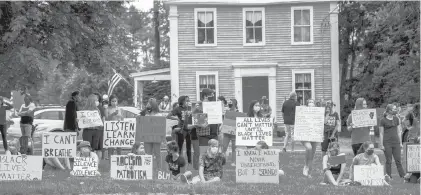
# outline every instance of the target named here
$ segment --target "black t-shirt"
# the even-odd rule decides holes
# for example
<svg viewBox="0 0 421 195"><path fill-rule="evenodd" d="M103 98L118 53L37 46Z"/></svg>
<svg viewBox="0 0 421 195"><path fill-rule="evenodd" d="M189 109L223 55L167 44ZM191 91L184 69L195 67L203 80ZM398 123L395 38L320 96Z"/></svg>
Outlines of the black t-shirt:
<svg viewBox="0 0 421 195"><path fill-rule="evenodd" d="M330 114L327 116L325 116L325 120L324 129L325 132L330 132L334 130L337 124L337 120L339 120L339 116L337 112L333 112L335 113Z"/></svg>
<svg viewBox="0 0 421 195"><path fill-rule="evenodd" d="M168 154L165 160L168 164L169 169L175 177L177 175L181 172L180 170L182 166L183 168L186 164L185 159L181 156L178 157L177 160L173 161L173 159L172 154Z"/></svg>
<svg viewBox="0 0 421 195"><path fill-rule="evenodd" d="M178 126L184 130L188 130L188 122L185 121L188 120L188 109L185 107L178 107L174 109L173 109L171 113L173 116L177 116L179 120L179 122Z"/></svg>

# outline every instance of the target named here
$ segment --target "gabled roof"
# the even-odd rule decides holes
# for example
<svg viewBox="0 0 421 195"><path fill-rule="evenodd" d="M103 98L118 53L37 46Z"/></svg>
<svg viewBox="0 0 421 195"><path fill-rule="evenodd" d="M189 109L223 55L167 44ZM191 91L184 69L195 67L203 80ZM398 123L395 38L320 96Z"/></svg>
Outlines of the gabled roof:
<svg viewBox="0 0 421 195"><path fill-rule="evenodd" d="M142 76L153 75L157 74L168 73L170 72L170 68L163 68L165 69L160 69L154 70L144 71L136 73L134 73L130 74L130 77L137 77Z"/></svg>
<svg viewBox="0 0 421 195"><path fill-rule="evenodd" d="M259 1L253 0L166 0L165 3L166 4L172 5L191 4L212 5L220 4L222 5L226 4L237 5L250 5L269 4L277 4L298 3L307 3L328 2L337 2L337 0L257 0Z"/></svg>

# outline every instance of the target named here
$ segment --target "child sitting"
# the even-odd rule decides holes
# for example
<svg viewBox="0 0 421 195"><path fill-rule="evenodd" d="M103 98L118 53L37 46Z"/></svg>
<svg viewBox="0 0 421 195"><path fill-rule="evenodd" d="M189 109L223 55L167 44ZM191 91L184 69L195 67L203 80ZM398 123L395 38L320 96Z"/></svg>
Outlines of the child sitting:
<svg viewBox="0 0 421 195"><path fill-rule="evenodd" d="M339 154L340 148L338 143L337 142L333 142L329 144L328 148L328 152L323 157L323 163L324 181L320 184L324 185L328 184L332 184L336 186L339 185L340 182L343 176L346 165L346 163L344 162L340 164L332 165L329 163L329 159L330 161L332 157L341 156L345 154Z"/></svg>
<svg viewBox="0 0 421 195"><path fill-rule="evenodd" d="M21 151L20 153L21 148L19 139L14 138L16 139L11 140L8 145L9 145L9 150L6 150L6 155L21 155ZM33 146L32 142L28 142L27 154L33 154Z"/></svg>
<svg viewBox="0 0 421 195"><path fill-rule="evenodd" d="M165 162L169 163L168 164L169 169L172 173L171 177L173 180L177 180L179 179L181 174L180 173L185 171L184 168L186 164L186 163L185 159L181 156L179 154L179 149L177 143L174 141L172 141L167 144L167 148L168 154L165 159Z"/></svg>
<svg viewBox="0 0 421 195"><path fill-rule="evenodd" d="M146 155L144 148L144 146L142 142L134 142L136 143L132 146L131 153L127 154L130 155Z"/></svg>
<svg viewBox="0 0 421 195"><path fill-rule="evenodd" d="M92 158L93 160L97 162L97 166L99 166L99 159L96 153L91 151L93 150L92 149L89 142L87 141L83 141L78 144L77 149L76 157ZM101 175L99 171L97 171L96 174L98 176L100 176ZM74 171L71 171L70 174L73 175L74 175Z"/></svg>

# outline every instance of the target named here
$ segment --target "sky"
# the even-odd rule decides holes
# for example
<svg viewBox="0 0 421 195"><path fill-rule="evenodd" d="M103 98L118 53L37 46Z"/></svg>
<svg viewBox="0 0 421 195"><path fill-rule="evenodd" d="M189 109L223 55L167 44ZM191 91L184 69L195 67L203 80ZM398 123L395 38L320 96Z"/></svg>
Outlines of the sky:
<svg viewBox="0 0 421 195"><path fill-rule="evenodd" d="M131 4L135 6L137 8L141 10L146 11L152 8L153 6L153 0L134 0Z"/></svg>

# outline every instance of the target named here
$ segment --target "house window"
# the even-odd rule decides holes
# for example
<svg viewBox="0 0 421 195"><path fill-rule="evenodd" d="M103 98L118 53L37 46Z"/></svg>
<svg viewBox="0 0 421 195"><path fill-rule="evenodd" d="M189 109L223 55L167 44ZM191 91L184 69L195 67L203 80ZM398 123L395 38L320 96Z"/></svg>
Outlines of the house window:
<svg viewBox="0 0 421 195"><path fill-rule="evenodd" d="M202 90L206 88L207 88L211 89L215 91L214 97L211 100L215 101L218 95L218 72L215 72L212 71L208 72L197 72L196 74L197 88L196 86L197 92L197 100L200 100L202 96Z"/></svg>
<svg viewBox="0 0 421 195"><path fill-rule="evenodd" d="M292 26L291 33L292 44L312 44L313 40L313 9L310 5L310 7L292 7L291 10L291 22Z"/></svg>
<svg viewBox="0 0 421 195"><path fill-rule="evenodd" d="M265 41L265 12L264 8L243 8L243 23L244 27L243 32L244 45L263 45Z"/></svg>
<svg viewBox="0 0 421 195"><path fill-rule="evenodd" d="M195 25L196 29L195 38L196 46L211 45L211 46L216 45L216 34L217 36L216 29L216 9L214 8L196 8L195 11Z"/></svg>
<svg viewBox="0 0 421 195"><path fill-rule="evenodd" d="M301 105L305 105L309 99L315 99L314 90L314 70L300 70L294 71L293 69L293 77L292 75L293 81L293 89L297 94L297 101L299 101Z"/></svg>

